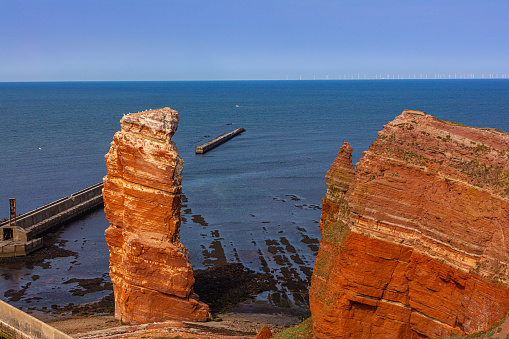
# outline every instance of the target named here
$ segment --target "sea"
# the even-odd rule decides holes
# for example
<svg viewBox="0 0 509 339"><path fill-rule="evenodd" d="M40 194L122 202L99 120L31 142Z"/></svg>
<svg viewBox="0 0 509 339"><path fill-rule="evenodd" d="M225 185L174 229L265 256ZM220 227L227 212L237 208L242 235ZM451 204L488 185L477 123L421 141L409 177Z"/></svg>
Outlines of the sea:
<svg viewBox="0 0 509 339"><path fill-rule="evenodd" d="M326 193L325 175L342 144L348 141L353 147L354 164L377 137L377 132L405 109L421 110L438 118L478 127L493 127L509 133L509 79L435 80L219 81L151 82L68 82L0 83L0 218L8 218L8 198L16 198L17 213L24 213L100 182L106 173L104 157L124 114L171 106L180 113L179 127L173 138L184 161L181 239L190 252L191 263L198 270L239 262L255 272L269 273L278 280L277 292L265 297L269 300L304 306L320 237L319 226L322 199ZM78 283L100 278L105 287L109 279L109 255L103 232L109 225L100 209L73 222L58 232L55 245L72 252L73 255L46 259L42 263L26 264L0 263L0 298L23 310L35 310L96 301L111 292L106 290L91 292ZM195 146L239 127L245 128L245 132L204 155L195 155Z"/></svg>

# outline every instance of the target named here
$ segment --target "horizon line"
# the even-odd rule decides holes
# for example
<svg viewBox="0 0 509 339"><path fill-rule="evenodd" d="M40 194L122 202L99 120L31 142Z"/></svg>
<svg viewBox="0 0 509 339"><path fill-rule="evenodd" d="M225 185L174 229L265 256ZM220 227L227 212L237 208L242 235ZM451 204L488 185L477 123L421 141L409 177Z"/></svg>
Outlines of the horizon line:
<svg viewBox="0 0 509 339"><path fill-rule="evenodd" d="M418 77L412 78L397 78L385 77L365 78L361 77L339 78L297 79L218 79L170 80L34 80L0 81L0 83L61 83L65 82L69 83L74 82L212 82L257 81L293 81L297 82L302 81L377 81L388 80L392 81L405 80L405 81L412 80L412 81L417 80L429 81L436 80L509 80L509 73L505 77L492 77L488 78L476 77L454 78L439 77L435 78L422 78Z"/></svg>

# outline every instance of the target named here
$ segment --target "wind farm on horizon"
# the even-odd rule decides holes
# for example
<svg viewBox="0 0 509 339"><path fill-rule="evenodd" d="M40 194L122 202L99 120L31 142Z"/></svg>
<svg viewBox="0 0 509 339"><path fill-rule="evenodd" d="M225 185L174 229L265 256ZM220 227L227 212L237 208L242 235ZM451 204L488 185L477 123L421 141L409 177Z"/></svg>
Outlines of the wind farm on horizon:
<svg viewBox="0 0 509 339"><path fill-rule="evenodd" d="M314 74L312 77L308 77L301 75L294 77L285 74L285 80L414 80L412 79L421 80L430 80L445 79L449 80L468 79L509 79L509 73L483 73L479 74L473 73L450 73L444 74L438 73L430 74L426 73L410 74L401 75L403 74L386 73L388 74L380 73L372 74L370 75L357 73L355 74L340 74L336 76L330 76L329 74L319 75Z"/></svg>

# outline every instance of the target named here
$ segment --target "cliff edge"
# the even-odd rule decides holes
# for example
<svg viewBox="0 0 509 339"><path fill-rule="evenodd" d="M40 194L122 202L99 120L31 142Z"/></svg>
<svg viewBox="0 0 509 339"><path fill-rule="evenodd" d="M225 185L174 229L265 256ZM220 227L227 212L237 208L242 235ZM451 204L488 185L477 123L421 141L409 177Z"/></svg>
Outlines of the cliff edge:
<svg viewBox="0 0 509 339"><path fill-rule="evenodd" d="M379 131L377 140L370 146L354 169L351 158L352 148L345 142L327 174L327 193L324 199L320 227L322 237L311 284L310 299L314 336L318 338L426 338L483 331L503 318L509 310L509 246L509 134L494 129L469 127L438 119L419 111L406 110Z"/></svg>
<svg viewBox="0 0 509 339"><path fill-rule="evenodd" d="M107 173L103 180L104 184L103 195L106 217L111 224L105 233L110 253L110 276L113 284L115 299L115 317L127 323L141 323L177 320L204 321L210 317L208 306L198 301L197 295L193 293L194 277L187 250L180 241L179 232L180 226L182 163L176 145L170 140L177 128L179 119L177 111L167 108L125 115L121 120L121 130L115 134L109 152L105 157Z"/></svg>

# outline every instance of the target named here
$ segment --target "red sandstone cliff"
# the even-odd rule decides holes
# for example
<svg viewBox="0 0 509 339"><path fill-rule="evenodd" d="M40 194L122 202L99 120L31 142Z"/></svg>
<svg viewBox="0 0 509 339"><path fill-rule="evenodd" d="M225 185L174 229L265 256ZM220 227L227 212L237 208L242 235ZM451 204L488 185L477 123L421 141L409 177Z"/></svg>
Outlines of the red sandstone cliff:
<svg viewBox="0 0 509 339"><path fill-rule="evenodd" d="M509 134L494 129L474 128L440 120L419 111L405 111L384 127L354 169L352 165L350 144L343 145L327 175L327 193L323 201L320 229L322 237L311 284L310 300L315 338L426 338L483 331L503 318L509 310L509 246Z"/></svg>
<svg viewBox="0 0 509 339"><path fill-rule="evenodd" d="M121 130L115 134L109 153L105 156L107 169L107 174L104 178L103 196L107 221L111 223L105 234L110 252L110 276L113 283L115 298L115 317L127 323L135 322L140 323L162 321L171 319L203 321L209 318L209 307L200 302L193 292L194 277L187 250L179 240L181 197L182 162L174 142L170 141L177 128L179 117L177 111L167 108L161 109L126 115L121 119Z"/></svg>

